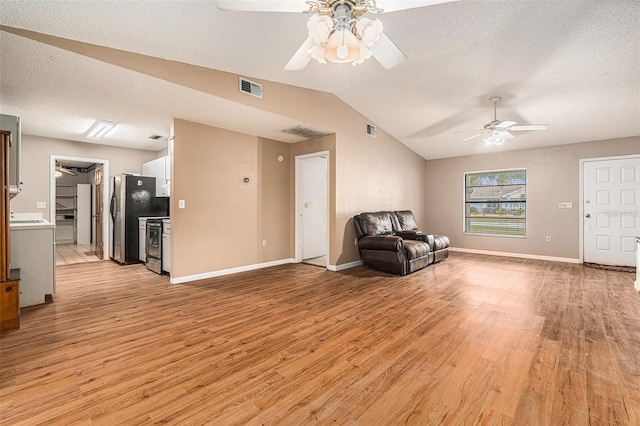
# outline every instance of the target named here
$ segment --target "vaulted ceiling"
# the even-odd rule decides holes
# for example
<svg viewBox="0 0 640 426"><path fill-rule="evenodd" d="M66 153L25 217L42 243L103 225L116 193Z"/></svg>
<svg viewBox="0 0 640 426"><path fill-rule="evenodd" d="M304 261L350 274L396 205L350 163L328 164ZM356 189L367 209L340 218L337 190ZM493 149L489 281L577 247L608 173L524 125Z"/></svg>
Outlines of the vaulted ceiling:
<svg viewBox="0 0 640 426"><path fill-rule="evenodd" d="M360 65L311 63L302 71L284 71L283 67L307 36L305 13L226 12L218 10L215 1L0 1L1 25L230 72L250 78L274 81L333 93L424 158L430 159L506 150L532 148L640 135L640 1L457 1L379 15L386 35L408 56L407 61L388 71L372 58ZM288 142L297 140L280 130L297 124L294 119L266 113L13 34L0 30L0 113L21 116L23 133L86 142L85 133L97 119L117 121L118 127L98 143L154 150L165 149L171 118L177 117ZM523 132L499 147L485 145L481 137L462 142L469 134L454 131L479 129L493 118L490 96L502 96L497 118L525 124L549 124L547 131ZM147 138L152 134L165 136L157 142Z"/></svg>

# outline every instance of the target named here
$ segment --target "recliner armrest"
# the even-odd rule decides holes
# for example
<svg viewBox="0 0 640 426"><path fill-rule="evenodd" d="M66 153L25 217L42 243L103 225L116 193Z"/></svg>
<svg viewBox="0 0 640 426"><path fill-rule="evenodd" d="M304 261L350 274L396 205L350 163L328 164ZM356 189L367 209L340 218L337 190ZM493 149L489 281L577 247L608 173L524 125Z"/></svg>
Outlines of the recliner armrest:
<svg viewBox="0 0 640 426"><path fill-rule="evenodd" d="M379 236L366 236L359 239L358 242L359 249L374 250L400 251L402 246L402 238L397 236L387 235L381 235Z"/></svg>
<svg viewBox="0 0 640 426"><path fill-rule="evenodd" d="M415 240L427 242L427 235L423 234L421 231L413 230L406 230L404 231L397 231L396 235L404 239L411 240Z"/></svg>

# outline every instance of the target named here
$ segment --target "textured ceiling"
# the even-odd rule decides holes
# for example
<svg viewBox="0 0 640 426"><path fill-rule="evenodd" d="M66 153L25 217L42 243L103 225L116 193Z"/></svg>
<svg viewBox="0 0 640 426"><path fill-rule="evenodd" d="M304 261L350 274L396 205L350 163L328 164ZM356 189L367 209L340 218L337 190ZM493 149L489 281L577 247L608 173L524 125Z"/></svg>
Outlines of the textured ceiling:
<svg viewBox="0 0 640 426"><path fill-rule="evenodd" d="M377 125L427 159L640 135L640 1L459 1L380 15L387 35L405 52L409 59L393 70L386 70L372 58L360 66L310 63L306 70L291 72L282 68L306 37L306 14L283 13L221 12L213 1L87 1L0 1L0 24L8 26L240 74L334 93ZM23 133L88 142L83 136L95 120L105 119L120 123L101 143L155 150L166 148L166 138L156 141L147 139L151 134L168 135L170 119L177 117L289 142L298 140L280 131L303 123L241 105L0 31L0 112L23 117ZM457 134L453 131L479 129L492 118L491 96L501 96L504 101L498 107L498 119L516 121L520 124L549 123L548 131L522 132L500 147L486 147L480 138L461 142L468 134Z"/></svg>

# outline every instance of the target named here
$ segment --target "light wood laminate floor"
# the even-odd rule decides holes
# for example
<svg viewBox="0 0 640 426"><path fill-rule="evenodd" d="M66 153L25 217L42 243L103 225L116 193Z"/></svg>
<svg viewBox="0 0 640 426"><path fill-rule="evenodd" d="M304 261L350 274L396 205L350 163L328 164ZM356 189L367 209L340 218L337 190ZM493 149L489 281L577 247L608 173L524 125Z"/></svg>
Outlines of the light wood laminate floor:
<svg viewBox="0 0 640 426"><path fill-rule="evenodd" d="M448 259L406 277L396 277L362 267L335 272L304 264L282 266L173 286L166 277L154 274L141 265L121 266L109 261L57 267L57 292L54 303L21 310L21 329L0 335L0 424L5 425L125 425L148 424L193 425L296 425L319 424L378 425L496 424L566 425L640 425L640 298L633 288L633 274L586 268L580 265L455 253Z"/></svg>

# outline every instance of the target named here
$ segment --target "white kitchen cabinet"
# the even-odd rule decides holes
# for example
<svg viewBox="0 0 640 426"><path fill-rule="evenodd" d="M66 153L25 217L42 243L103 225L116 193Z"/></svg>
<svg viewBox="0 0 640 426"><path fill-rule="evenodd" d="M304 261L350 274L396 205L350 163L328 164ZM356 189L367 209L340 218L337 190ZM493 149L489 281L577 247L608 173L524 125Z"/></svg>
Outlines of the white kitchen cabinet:
<svg viewBox="0 0 640 426"><path fill-rule="evenodd" d="M44 224L10 224L11 247L10 258L10 268L20 268L20 292L19 303L21 308L45 303L46 294L54 295L55 289L55 274L54 227L51 223Z"/></svg>
<svg viewBox="0 0 640 426"><path fill-rule="evenodd" d="M155 177L156 175L156 165L155 161L151 161L149 162L143 163L142 170L142 175L145 176L151 176Z"/></svg>
<svg viewBox="0 0 640 426"><path fill-rule="evenodd" d="M156 197L169 197L169 190L168 185L170 178L170 165L169 156L164 156L143 164L142 170L144 176L152 176L156 178Z"/></svg>
<svg viewBox="0 0 640 426"><path fill-rule="evenodd" d="M170 274L170 219L163 219L162 234L162 266L162 270Z"/></svg>

